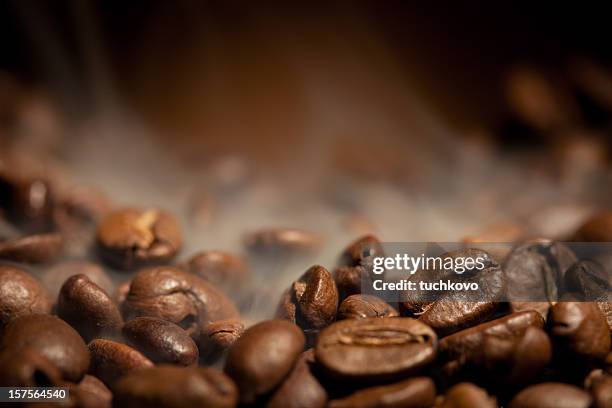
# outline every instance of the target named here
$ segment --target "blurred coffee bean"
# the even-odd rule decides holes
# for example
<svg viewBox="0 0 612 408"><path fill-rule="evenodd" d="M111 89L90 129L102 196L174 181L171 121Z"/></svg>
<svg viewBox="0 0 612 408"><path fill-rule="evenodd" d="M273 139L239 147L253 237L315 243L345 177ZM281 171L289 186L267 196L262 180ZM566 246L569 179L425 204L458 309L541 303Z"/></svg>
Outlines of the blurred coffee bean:
<svg viewBox="0 0 612 408"><path fill-rule="evenodd" d="M14 267L0 265L0 337L5 326L13 319L23 315L34 314L47 314L51 312L52 302L50 296L38 281L24 270Z"/></svg>
<svg viewBox="0 0 612 408"><path fill-rule="evenodd" d="M151 264L157 264L167 262L174 258L182 246L182 237L178 222L172 215L165 211L156 209L148 209L144 210L131 208L115 210L102 219L97 229L97 241L101 257L111 266L125 270L132 270L141 266Z"/></svg>
<svg viewBox="0 0 612 408"><path fill-rule="evenodd" d="M212 322L228 319L239 319L239 314L233 303L220 291L212 285L193 274L186 272L174 267L154 267L142 270L131 281L129 292L123 306L124 317L128 320L134 317L147 316L160 318L177 324L188 332L196 341L202 329Z"/></svg>
<svg viewBox="0 0 612 408"><path fill-rule="evenodd" d="M186 366L197 364L199 353L198 349L194 341L187 332L175 324L161 319L150 317L139 317L126 323L122 329L122 333L127 343L131 346L138 350L155 363L166 363Z"/></svg>
<svg viewBox="0 0 612 408"><path fill-rule="evenodd" d="M236 383L239 389L241 403L254 403L256 399L272 390L284 380L291 371L295 362L305 345L305 337L297 325L281 320L272 320L259 323L245 331L229 351L225 366L225 371Z"/></svg>
<svg viewBox="0 0 612 408"><path fill-rule="evenodd" d="M112 299L106 292L84 275L80 274L71 277L65 282L60 291L56 307L57 315L76 329L87 342L95 338L115 335L119 330L123 322L120 312Z"/></svg>
<svg viewBox="0 0 612 408"><path fill-rule="evenodd" d="M485 390L471 383L467 383L463 382L452 387L446 392L444 396L437 399L435 404L435 408L489 408L497 408L498 406L496 399L488 394Z"/></svg>
<svg viewBox="0 0 612 408"><path fill-rule="evenodd" d="M334 270L334 277L339 293L339 300L342 301L351 295L360 294L363 286L371 287L372 279L366 268L359 266L352 267L348 266L344 267L339 267Z"/></svg>
<svg viewBox="0 0 612 408"><path fill-rule="evenodd" d="M202 407L221 408L231 408L236 406L238 397L237 389L230 378L218 371L210 368L194 367L183 368L163 365L127 374L116 383L114 391L113 407L146 408L152 407L167 408Z"/></svg>
<svg viewBox="0 0 612 408"><path fill-rule="evenodd" d="M110 340L102 339L96 339L89 343L88 346L91 357L91 364L89 373L97 377L112 389L115 382L123 376L129 373L147 368L152 367L153 363L141 353L127 345Z"/></svg>
<svg viewBox="0 0 612 408"><path fill-rule="evenodd" d="M537 239L525 242L513 249L506 259L503 267L507 281L507 296L510 301L555 301L559 299L564 290L564 281L566 272L577 260L576 256L571 249L561 243L544 239Z"/></svg>
<svg viewBox="0 0 612 408"><path fill-rule="evenodd" d="M606 210L607 211L602 211L593 215L585 221L575 233L573 237L573 241L580 242L612 242L612 211Z"/></svg>
<svg viewBox="0 0 612 408"><path fill-rule="evenodd" d="M608 408L612 407L612 377L608 376L599 381L593 386L591 390L591 394L593 398L593 408Z"/></svg>
<svg viewBox="0 0 612 408"><path fill-rule="evenodd" d="M362 389L347 397L342 399L332 400L328 406L330 408L385 408L389 407L418 408L427 408L433 405L436 394L434 382L429 377L415 377L394 384Z"/></svg>
<svg viewBox="0 0 612 408"><path fill-rule="evenodd" d="M326 407L327 401L327 392L313 375L311 372L310 366L314 364L314 349L309 349L301 354L287 378L273 394L266 404L266 408L300 408L304 407L315 408L321 408Z"/></svg>
<svg viewBox="0 0 612 408"><path fill-rule="evenodd" d="M536 311L545 319L547 318L548 312L551 306L552 306L551 302L539 302L517 301L512 301L514 302L509 302L510 306L510 313L517 313L527 311Z"/></svg>
<svg viewBox="0 0 612 408"><path fill-rule="evenodd" d="M437 336L431 328L418 320L410 318L384 318L375 318L343 320L332 324L321 332L315 350L317 360L328 375L334 379L377 382L390 380L417 373L435 359L437 347Z"/></svg>
<svg viewBox="0 0 612 408"><path fill-rule="evenodd" d="M0 345L0 351L6 351L18 353L25 347L31 348L50 361L60 370L64 379L73 382L79 381L88 370L90 362L90 357L86 346L81 337L72 327L62 320L54 316L46 315L26 315L15 319L6 326Z"/></svg>
<svg viewBox="0 0 612 408"><path fill-rule="evenodd" d="M57 297L61 288L68 278L75 275L80 274L87 276L90 280L102 289L109 294L113 293L114 285L110 277L100 265L95 263L84 260L74 260L70 261L64 261L52 266L42 273L41 281L49 291L53 297Z"/></svg>
<svg viewBox="0 0 612 408"><path fill-rule="evenodd" d="M400 315L393 307L378 297L370 295L362 295L361 294L348 296L339 306L337 320L348 319L361 319L371 317L396 317Z"/></svg>
<svg viewBox="0 0 612 408"><path fill-rule="evenodd" d="M207 363L213 362L220 358L240 337L244 331L244 324L240 321L236 319L227 319L212 322L203 327L199 339L199 346L202 351L200 356L203 361Z"/></svg>
<svg viewBox="0 0 612 408"><path fill-rule="evenodd" d="M526 125L541 132L552 132L565 129L580 121L579 111L568 90L559 83L552 81L550 73L541 72L536 66L516 66L509 73L505 81L506 95L509 106L513 113Z"/></svg>
<svg viewBox="0 0 612 408"><path fill-rule="evenodd" d="M465 328L484 322L496 312L500 305L499 301L505 290L505 283L504 274L500 266L487 252L477 249L469 248L448 252L439 256L443 258L481 259L484 266L481 270L475 267L465 271L459 276L452 270L441 269L437 270L419 270L413 275L413 279L428 282L435 282L442 279L477 281L479 285L478 300L466 291L449 291L436 293L418 290L414 291L406 291L401 294L400 310L403 315L409 315L418 316L419 320L433 328L439 336L448 335Z"/></svg>
<svg viewBox="0 0 612 408"><path fill-rule="evenodd" d="M600 310L604 316L606 320L611 331L612 331L612 302L596 302L597 305Z"/></svg>
<svg viewBox="0 0 612 408"><path fill-rule="evenodd" d="M8 220L19 226L24 231L28 233L33 233L48 232L51 228L51 215L53 207L53 200L50 186L48 182L42 179L34 177L32 178L14 172L11 174L5 171L0 171L0 207L6 212Z"/></svg>
<svg viewBox="0 0 612 408"><path fill-rule="evenodd" d="M288 290L289 296L283 296L279 306L278 317L287 319L296 324L306 331L318 331L327 326L335 320L338 304L338 292L334 281L330 273L323 266L315 265L310 268L296 281L292 285Z"/></svg>
<svg viewBox="0 0 612 408"><path fill-rule="evenodd" d="M311 232L299 229L289 228L272 228L270 229L264 229L248 234L244 239L244 243L247 249L256 255L267 256L297 255L304 254L309 254L315 252L319 249L321 242L321 238L317 235Z"/></svg>
<svg viewBox="0 0 612 408"><path fill-rule="evenodd" d="M567 291L575 294L579 294L582 300L590 301L597 300L612 300L612 271L605 270L602 265L595 261L591 260L580 260L570 267L565 276L565 286Z"/></svg>
<svg viewBox="0 0 612 408"><path fill-rule="evenodd" d="M32 235L0 242L0 260L34 264L41 264L50 263L62 255L63 239L61 235L57 233L45 233Z"/></svg>
<svg viewBox="0 0 612 408"><path fill-rule="evenodd" d="M595 303L589 302L558 302L550 310L548 320L549 330L555 349L555 354L562 358L565 363L587 364L594 361L603 361L610 350L611 341L610 336L610 331L605 318Z"/></svg>
<svg viewBox="0 0 612 408"><path fill-rule="evenodd" d="M233 290L245 284L249 276L249 270L245 262L242 258L226 252L220 251L203 251L195 254L185 263L185 269L190 272L213 284L223 288L232 288Z"/></svg>
<svg viewBox="0 0 612 408"><path fill-rule="evenodd" d="M110 408L113 396L111 392L105 384L97 378L91 375L85 375L81 381L77 384L71 385L69 390L70 398L73 402L75 407L84 408Z"/></svg>
<svg viewBox="0 0 612 408"><path fill-rule="evenodd" d="M125 281L117 286L114 293L114 297L116 301L117 304L121 306L127 297L129 293L131 282L132 281Z"/></svg>
<svg viewBox="0 0 612 408"><path fill-rule="evenodd" d="M45 387L60 386L63 382L62 375L59 369L48 359L38 352L35 348L27 347L23 347L17 352L11 349L7 349L0 353L0 386L27 387Z"/></svg>
<svg viewBox="0 0 612 408"><path fill-rule="evenodd" d="M520 392L513 398L508 406L510 408L560 408L564 407L571 408L587 408L591 406L592 400L591 396L583 390L575 386L561 383L548 382L534 385L526 388Z"/></svg>
<svg viewBox="0 0 612 408"><path fill-rule="evenodd" d="M377 256L384 256L384 251L378 238L370 234L361 237L350 243L343 251L338 262L339 267L347 266L352 267L363 265L367 259Z"/></svg>

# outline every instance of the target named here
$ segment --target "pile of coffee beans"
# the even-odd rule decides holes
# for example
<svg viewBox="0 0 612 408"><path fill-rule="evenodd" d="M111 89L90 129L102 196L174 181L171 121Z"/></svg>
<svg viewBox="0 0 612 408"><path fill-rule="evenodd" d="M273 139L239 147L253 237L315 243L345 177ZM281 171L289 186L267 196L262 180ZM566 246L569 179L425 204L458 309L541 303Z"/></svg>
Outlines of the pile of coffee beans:
<svg viewBox="0 0 612 408"><path fill-rule="evenodd" d="M408 297L393 305L362 291L362 284L372 279L365 265L370 257L385 254L378 238L368 234L349 244L330 269L317 264L296 273L294 282L280 295L267 301L278 304L275 315L255 323L245 318L240 301L249 291L250 261L306 254L321 245L321 237L301 230L276 228L256 232L246 237L247 258L227 252L202 250L181 263L174 260L184 245L180 224L172 214L159 208L116 208L100 194L80 195L73 190L56 190L46 180L0 169L0 218L8 227L0 238L0 386L61 386L70 388L70 398L62 405L74 407L223 407L248 406L318 408L327 407L427 407L594 408L612 407L612 304L607 301L612 285L611 265L597 261L579 261L569 248L558 242L540 239L518 243L510 253L492 256L479 249L463 249L448 256L480 254L486 261L486 288L493 293L541 288L546 301L526 302L467 301L452 297L414 300ZM611 240L612 213L604 212L587 221L576 233L575 239L594 241Z"/></svg>

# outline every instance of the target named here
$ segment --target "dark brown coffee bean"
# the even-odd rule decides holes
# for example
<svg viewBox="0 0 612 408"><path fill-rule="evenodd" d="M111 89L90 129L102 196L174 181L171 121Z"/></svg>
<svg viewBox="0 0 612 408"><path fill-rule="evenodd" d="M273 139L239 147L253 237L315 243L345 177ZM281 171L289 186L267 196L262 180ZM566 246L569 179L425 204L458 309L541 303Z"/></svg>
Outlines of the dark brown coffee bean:
<svg viewBox="0 0 612 408"><path fill-rule="evenodd" d="M8 349L0 353L0 383L2 386L39 387L43 387L60 386L63 382L62 375L58 368L48 359L41 354L36 349L29 347L23 347L17 352L14 350Z"/></svg>
<svg viewBox="0 0 612 408"><path fill-rule="evenodd" d="M493 397L488 395L485 390L471 383L460 383L449 389L443 397L436 399L435 408L470 408L474 407L483 408L498 408L497 400Z"/></svg>
<svg viewBox="0 0 612 408"><path fill-rule="evenodd" d="M400 315L393 307L378 297L370 295L359 295L361 294L349 296L343 301L338 309L338 320L347 319L361 319L371 317L396 317Z"/></svg>
<svg viewBox="0 0 612 408"><path fill-rule="evenodd" d="M371 287L372 280L370 275L364 267L360 266L350 267L352 266L338 267L334 271L334 279L338 288L340 301L342 301L349 296L356 294L360 294L362 290L362 287Z"/></svg>
<svg viewBox="0 0 612 408"><path fill-rule="evenodd" d="M574 234L573 241L582 242L608 242L612 241L612 211L602 211L602 212L595 214L586 221Z"/></svg>
<svg viewBox="0 0 612 408"><path fill-rule="evenodd" d="M286 379L281 385L273 394L266 404L266 408L299 408L303 407L316 408L322 408L326 406L327 402L327 393L311 372L310 366L314 364L314 349L309 349L300 355L291 372Z"/></svg>
<svg viewBox="0 0 612 408"><path fill-rule="evenodd" d="M76 329L87 342L95 338L115 335L119 330L123 322L121 315L117 307L108 294L85 275L79 274L69 278L62 287L56 307L57 315Z"/></svg>
<svg viewBox="0 0 612 408"><path fill-rule="evenodd" d="M140 351L152 361L156 363L166 363L186 366L197 364L199 353L198 349L194 341L187 332L175 324L161 319L150 317L140 317L126 323L122 329L123 335L128 344Z"/></svg>
<svg viewBox="0 0 612 408"><path fill-rule="evenodd" d="M0 336L5 326L13 319L20 316L30 314L47 314L51 312L52 302L50 296L37 280L23 270L15 267L7 266L0 266Z"/></svg>
<svg viewBox="0 0 612 408"><path fill-rule="evenodd" d="M608 271L598 262L591 260L580 260L570 267L565 276L565 290L577 295L583 300L589 301L598 300L604 301L608 300L612 301L612 271Z"/></svg>
<svg viewBox="0 0 612 408"><path fill-rule="evenodd" d="M548 320L549 330L555 349L555 354L559 354L564 361L583 362L601 361L605 359L610 349L611 342L610 331L605 318L595 303L589 302L559 302L550 309Z"/></svg>
<svg viewBox="0 0 612 408"><path fill-rule="evenodd" d="M593 398L594 402L593 408L608 408L612 407L612 377L606 376L596 383L591 390L591 394Z"/></svg>
<svg viewBox="0 0 612 408"><path fill-rule="evenodd" d="M112 389L114 383L121 377L129 373L154 366L152 362L138 351L124 344L109 340L103 339L96 339L89 343L88 347L91 357L91 364L89 372L101 380Z"/></svg>
<svg viewBox="0 0 612 408"><path fill-rule="evenodd" d="M110 277L100 265L95 263L83 260L73 260L59 263L51 267L42 274L41 281L55 299L58 295L61 288L68 278L78 274L82 274L86 276L93 282L109 294L113 293L114 289L114 285Z"/></svg>
<svg viewBox="0 0 612 408"><path fill-rule="evenodd" d="M32 233L49 231L51 227L51 215L53 207L53 199L50 186L47 181L37 177L29 177L22 174L10 173L0 171L0 207L6 211L8 219L25 231Z"/></svg>
<svg viewBox="0 0 612 408"><path fill-rule="evenodd" d="M159 366L128 374L119 380L115 387L113 406L117 407L142 408L156 407L163 408L204 407L217 408L231 408L236 406L238 394L236 387L226 375L214 369L197 367L182 368L174 366Z"/></svg>
<svg viewBox="0 0 612 408"><path fill-rule="evenodd" d="M156 209L139 209L129 208L111 212L99 224L97 234L97 240L102 258L112 266L120 269L131 270L147 264L156 264L170 261L182 247L182 238L178 222L172 215L165 211Z"/></svg>
<svg viewBox="0 0 612 408"><path fill-rule="evenodd" d="M62 253L63 239L61 235L56 233L45 233L32 235L0 242L0 259L2 260L33 264L43 264L51 262L58 258Z"/></svg>
<svg viewBox="0 0 612 408"><path fill-rule="evenodd" d="M437 346L437 336L430 327L412 318L369 318L358 320L345 320L334 323L321 332L315 350L317 360L329 375L335 378L349 380L368 380L372 381L389 380L416 373L435 359Z"/></svg>
<svg viewBox="0 0 612 408"><path fill-rule="evenodd" d="M319 249L321 242L321 238L315 234L305 230L289 228L274 228L270 229L263 229L247 235L243 241L248 250L255 254L265 256L309 254Z"/></svg>
<svg viewBox="0 0 612 408"><path fill-rule="evenodd" d="M242 258L229 253L221 251L203 251L194 255L186 262L185 266L186 270L217 286L234 288L237 286L242 286L248 280L249 274L249 270L245 262Z"/></svg>
<svg viewBox="0 0 612 408"><path fill-rule="evenodd" d="M415 377L394 384L368 388L358 391L345 398L331 401L328 408L393 408L397 407L410 408L427 408L433 405L436 394L434 382L429 377Z"/></svg>
<svg viewBox="0 0 612 408"><path fill-rule="evenodd" d="M279 307L279 317L286 318L294 323L298 324L303 330L313 330L317 331L327 326L334 321L338 305L338 292L334 281L330 273L323 266L315 265L307 270L298 280L294 282L289 290L289 296L284 296ZM295 311L294 315L291 314Z"/></svg>
<svg viewBox="0 0 612 408"><path fill-rule="evenodd" d="M259 323L245 331L243 335L237 340L229 351L225 366L225 371L236 383L239 389L240 401L244 403L254 403L258 397L268 393L283 381L290 372L295 362L305 345L305 337L301 330L294 324L280 320L272 320Z"/></svg>
<svg viewBox="0 0 612 408"><path fill-rule="evenodd" d="M586 408L591 406L592 400L591 396L586 392L579 388L568 384L548 382L534 385L526 388L517 394L510 402L509 408Z"/></svg>
<svg viewBox="0 0 612 408"><path fill-rule="evenodd" d="M84 408L110 408L113 396L111 392L105 384L97 378L91 375L85 375L83 379L77 384L70 386L69 392L71 401L75 407Z"/></svg>
<svg viewBox="0 0 612 408"><path fill-rule="evenodd" d="M15 319L6 326L2 339L0 350L11 350L18 354L22 348L29 347L35 350L54 364L61 372L64 379L73 382L79 381L87 371L90 361L88 350L81 337L72 327L62 320L54 316L46 315L26 315Z"/></svg>
<svg viewBox="0 0 612 408"><path fill-rule="evenodd" d="M218 360L240 337L244 331L244 325L241 321L234 319L226 319L212 322L203 327L199 340L200 349L204 351L201 354L201 359L205 362L209 363Z"/></svg>
<svg viewBox="0 0 612 408"><path fill-rule="evenodd" d="M542 329L544 326L544 320L536 311L525 311L516 313L463 330L443 338L439 342L438 348L441 358L445 360L463 358L467 355L482 349L486 336L492 336L503 339L522 336L529 327L533 327Z"/></svg>
<svg viewBox="0 0 612 408"><path fill-rule="evenodd" d="M188 332L197 341L202 329L212 322L229 319L239 319L239 314L233 303L221 292L212 285L198 277L192 274L173 267L156 267L145 269L138 273L131 282L129 293L123 305L124 316L128 320L134 317L147 316L160 318L177 324Z"/></svg>
<svg viewBox="0 0 612 408"><path fill-rule="evenodd" d="M338 264L341 267L346 266L353 267L363 265L366 260L376 256L384 256L384 251L378 238L373 235L366 235L350 243L341 255Z"/></svg>
<svg viewBox="0 0 612 408"><path fill-rule="evenodd" d="M515 248L508 256L504 264L504 270L507 281L507 296L509 301L558 301L564 290L565 273L577 260L572 250L559 242L543 239L537 239L523 243Z"/></svg>

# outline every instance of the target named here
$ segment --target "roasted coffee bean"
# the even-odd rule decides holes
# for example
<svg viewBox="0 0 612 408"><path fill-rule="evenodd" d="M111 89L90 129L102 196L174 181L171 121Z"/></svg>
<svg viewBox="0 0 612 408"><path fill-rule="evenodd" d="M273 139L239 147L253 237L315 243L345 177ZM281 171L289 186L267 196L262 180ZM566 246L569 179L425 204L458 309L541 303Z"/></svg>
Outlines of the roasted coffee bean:
<svg viewBox="0 0 612 408"><path fill-rule="evenodd" d="M347 319L361 319L371 317L396 317L400 315L393 307L378 297L370 295L353 295L346 298L340 305L338 309L338 320Z"/></svg>
<svg viewBox="0 0 612 408"><path fill-rule="evenodd" d="M4 334L1 340L0 351L8 350L18 354L24 347L30 347L53 363L60 371L64 379L73 382L79 381L87 371L90 363L90 357L86 346L82 339L76 331L64 321L54 316L46 315L25 315L13 320L5 327Z"/></svg>
<svg viewBox="0 0 612 408"><path fill-rule="evenodd" d="M89 372L101 380L112 389L114 383L121 377L129 373L147 368L152 367L153 363L141 353L127 345L110 340L102 339L96 339L89 343L88 347L91 357L91 364Z"/></svg>
<svg viewBox="0 0 612 408"><path fill-rule="evenodd" d="M504 270L507 283L507 298L511 301L557 301L564 291L565 272L578 260L572 250L559 242L543 239L536 239L520 244L509 254L504 264Z"/></svg>
<svg viewBox="0 0 612 408"><path fill-rule="evenodd" d="M419 321L411 318L368 318L357 320L345 320L334 323L321 332L315 350L317 360L329 376L343 380L382 381L390 380L417 373L435 359L437 347L437 336L431 328Z"/></svg>
<svg viewBox="0 0 612 408"><path fill-rule="evenodd" d="M79 274L69 278L62 287L56 307L57 315L76 329L87 342L95 338L115 335L119 330L123 322L121 315L116 305L108 294L85 275Z"/></svg>
<svg viewBox="0 0 612 408"><path fill-rule="evenodd" d="M110 294L114 292L114 285L110 277L100 265L95 263L83 260L74 260L61 262L51 267L42 274L41 280L43 284L49 291L53 297L57 297L61 288L69 277L79 274L83 274L107 293Z"/></svg>
<svg viewBox="0 0 612 408"><path fill-rule="evenodd" d="M585 221L585 222L575 233L573 237L573 241L580 242L608 242L612 241L612 211L602 211L602 212L595 214Z"/></svg>
<svg viewBox="0 0 612 408"><path fill-rule="evenodd" d="M48 359L41 354L36 349L29 347L23 347L17 352L14 350L8 349L0 353L0 386L29 387L43 387L60 386L63 382L62 375L59 369Z"/></svg>
<svg viewBox="0 0 612 408"><path fill-rule="evenodd" d="M420 270L415 273L413 279L434 282L447 279L473 281L477 281L479 285L479 296L483 299L478 301L465 291L456 292L452 291L441 292L432 295L432 291L407 291L402 294L402 301L400 307L402 315L416 315L420 320L434 329L438 335L444 336L485 321L497 311L500 305L499 300L505 289L505 281L502 270L498 263L484 251L477 249L463 249L439 255L444 259L450 258L481 259L484 265L482 269L475 268L464 271L461 275L457 275L453 270L440 269L432 270Z"/></svg>
<svg viewBox="0 0 612 408"><path fill-rule="evenodd" d="M25 231L32 233L49 231L51 227L51 215L53 207L53 197L49 183L45 180L35 177L30 177L19 174L10 174L6 172L0 172L0 208L4 209L10 221L16 224Z"/></svg>
<svg viewBox="0 0 612 408"><path fill-rule="evenodd" d="M323 266L315 265L307 270L298 280L294 282L288 291L289 295L284 295L279 306L278 317L285 318L298 325L305 330L313 330L317 331L327 326L334 321L338 305L338 292L334 281L330 273Z"/></svg>
<svg viewBox="0 0 612 408"><path fill-rule="evenodd" d="M283 381L291 371L295 362L305 345L305 337L301 330L294 324L280 320L272 320L259 323L245 331L229 351L225 366L225 371L236 383L239 389L241 403L254 403L258 397L268 393Z"/></svg>
<svg viewBox="0 0 612 408"><path fill-rule="evenodd" d="M578 294L582 300L591 301L595 300L604 301L612 301L612 271L608 271L598 262L591 260L581 260L570 267L565 276L565 290L574 294Z"/></svg>
<svg viewBox="0 0 612 408"><path fill-rule="evenodd" d="M97 232L97 240L101 257L112 266L120 269L131 270L149 264L157 264L167 262L174 258L182 246L182 237L178 222L172 215L165 211L156 209L140 209L128 208L111 212L100 222Z"/></svg>
<svg viewBox="0 0 612 408"><path fill-rule="evenodd" d="M173 267L156 267L145 269L138 273L131 282L129 293L123 305L124 317L128 320L134 317L147 316L160 318L177 324L184 329L197 340L202 329L212 322L229 319L239 319L239 314L233 303L221 292L212 285L198 277L192 274Z"/></svg>
<svg viewBox="0 0 612 408"><path fill-rule="evenodd" d="M205 362L210 363L215 361L221 357L237 340L244 333L244 324L238 320L234 319L227 319L212 322L203 327L199 339L199 343L201 350L201 359Z"/></svg>
<svg viewBox="0 0 612 408"><path fill-rule="evenodd" d="M591 394L593 398L594 403L593 408L608 408L612 407L612 377L606 376L596 383L591 390Z"/></svg>
<svg viewBox="0 0 612 408"><path fill-rule="evenodd" d="M612 331L612 302L596 302L597 305L600 310L604 316L606 320L611 331Z"/></svg>
<svg viewBox="0 0 612 408"><path fill-rule="evenodd" d="M526 388L517 394L510 402L509 408L586 408L591 406L592 400L591 396L583 390L575 386L567 384L550 382L533 385Z"/></svg>
<svg viewBox="0 0 612 408"><path fill-rule="evenodd" d="M237 286L242 286L248 280L249 274L249 270L245 262L242 258L226 252L220 251L203 251L194 255L186 262L184 266L186 270L219 287L227 287L235 290Z"/></svg>
<svg viewBox="0 0 612 408"><path fill-rule="evenodd" d="M378 238L373 235L366 235L350 243L341 254L338 264L341 267L346 266L353 267L363 265L366 260L376 256L384 256L384 251Z"/></svg>
<svg viewBox="0 0 612 408"><path fill-rule="evenodd" d="M110 408L113 396L111 392L105 384L97 378L91 375L85 375L79 383L71 386L69 392L71 401L75 407L86 408Z"/></svg>
<svg viewBox="0 0 612 408"><path fill-rule="evenodd" d="M127 374L116 383L113 403L113 407L146 408L152 407L167 408L200 407L221 408L231 408L236 406L238 394L236 387L230 378L218 371L210 368L193 367L183 368L172 366L158 366Z"/></svg>
<svg viewBox="0 0 612 408"><path fill-rule="evenodd" d="M43 264L52 262L62 254L63 239L61 235L57 233L42 233L23 237L0 242L0 260L34 264Z"/></svg>
<svg viewBox="0 0 612 408"><path fill-rule="evenodd" d="M611 343L609 327L605 318L595 303L589 302L558 302L551 308L548 319L549 330L556 353L566 362L579 363L587 363L595 361L603 361L609 352Z"/></svg>
<svg viewBox="0 0 612 408"><path fill-rule="evenodd" d="M415 377L394 384L368 388L360 390L349 396L342 399L332 400L328 406L331 408L393 408L397 407L410 408L427 408L433 405L436 393L434 382L429 377Z"/></svg>
<svg viewBox="0 0 612 408"><path fill-rule="evenodd" d="M322 408L326 406L327 402L327 392L313 375L310 368L314 363L314 349L309 349L300 355L291 372L281 386L275 391L266 404L266 408L298 408L302 407L317 408Z"/></svg>
<svg viewBox="0 0 612 408"><path fill-rule="evenodd" d="M274 228L270 229L263 229L247 235L243 241L248 250L257 255L269 256L282 255L290 255L307 254L312 253L319 249L321 242L320 237L311 232L299 229L287 228Z"/></svg>
<svg viewBox="0 0 612 408"><path fill-rule="evenodd" d="M349 266L339 267L334 270L334 277L339 293L339 300L342 301L348 297L355 294L361 294L362 287L371 287L372 279L365 267L359 266L353 267Z"/></svg>
<svg viewBox="0 0 612 408"><path fill-rule="evenodd" d="M161 319L150 317L140 317L126 323L122 329L123 336L128 344L138 350L155 363L166 363L186 366L197 364L199 354L198 349L194 341L187 332L175 324Z"/></svg>
<svg viewBox="0 0 612 408"><path fill-rule="evenodd" d="M13 319L20 316L30 314L47 314L51 312L52 302L50 296L37 280L23 270L15 267L0 265L0 338L4 327Z"/></svg>
<svg viewBox="0 0 612 408"><path fill-rule="evenodd" d="M444 396L437 399L435 404L435 408L489 408L498 408L497 400L493 397L488 395L485 390L471 383L460 383L449 389Z"/></svg>

